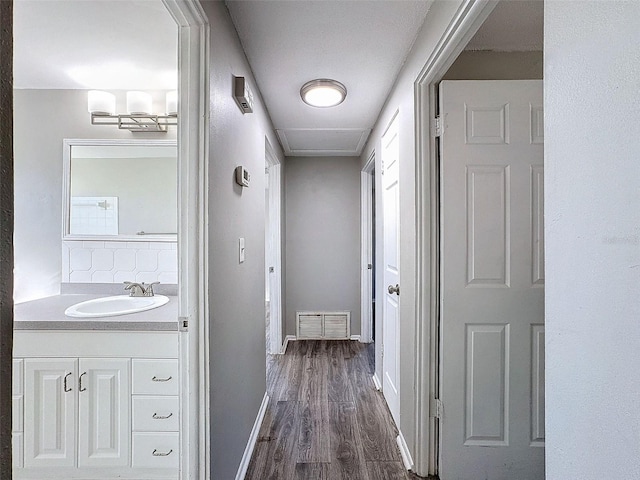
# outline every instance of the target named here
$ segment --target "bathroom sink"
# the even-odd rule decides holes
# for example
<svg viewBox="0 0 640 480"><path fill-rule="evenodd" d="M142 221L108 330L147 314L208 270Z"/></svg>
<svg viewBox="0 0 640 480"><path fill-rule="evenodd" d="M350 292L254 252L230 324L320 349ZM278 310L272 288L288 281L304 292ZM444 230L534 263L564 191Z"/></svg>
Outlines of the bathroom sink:
<svg viewBox="0 0 640 480"><path fill-rule="evenodd" d="M159 307L169 302L169 298L163 295L156 295L149 297L132 297L128 295L121 295L117 296L103 297L78 303L69 307L65 311L65 315L71 317L86 318L116 316L141 312Z"/></svg>

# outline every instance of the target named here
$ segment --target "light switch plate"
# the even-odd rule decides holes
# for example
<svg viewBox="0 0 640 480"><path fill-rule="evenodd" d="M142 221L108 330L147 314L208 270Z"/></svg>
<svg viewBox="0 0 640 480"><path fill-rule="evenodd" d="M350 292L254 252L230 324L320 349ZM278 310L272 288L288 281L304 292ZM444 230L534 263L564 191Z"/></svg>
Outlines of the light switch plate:
<svg viewBox="0 0 640 480"><path fill-rule="evenodd" d="M243 238L239 238L239 263L243 263L245 260L245 239Z"/></svg>

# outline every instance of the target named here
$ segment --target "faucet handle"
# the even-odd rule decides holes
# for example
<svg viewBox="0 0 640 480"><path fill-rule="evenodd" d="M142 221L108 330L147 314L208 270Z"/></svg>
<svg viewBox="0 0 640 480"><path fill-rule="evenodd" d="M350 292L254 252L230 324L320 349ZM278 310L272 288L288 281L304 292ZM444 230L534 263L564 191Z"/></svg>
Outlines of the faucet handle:
<svg viewBox="0 0 640 480"><path fill-rule="evenodd" d="M145 296L154 296L153 286L161 283L158 281L156 281L149 284L145 285L143 281L142 288Z"/></svg>

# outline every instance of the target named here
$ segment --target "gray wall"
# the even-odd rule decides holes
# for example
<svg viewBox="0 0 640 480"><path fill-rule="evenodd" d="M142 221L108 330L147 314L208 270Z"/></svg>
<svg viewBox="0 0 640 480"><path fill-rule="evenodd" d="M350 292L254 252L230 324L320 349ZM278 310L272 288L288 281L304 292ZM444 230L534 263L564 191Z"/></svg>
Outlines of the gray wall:
<svg viewBox="0 0 640 480"><path fill-rule="evenodd" d="M358 157L287 157L285 166L286 238L286 335L296 335L295 311L321 311L346 310L351 312L351 334L357 336L360 332L360 162Z"/></svg>
<svg viewBox="0 0 640 480"><path fill-rule="evenodd" d="M511 52L483 51L463 51L444 76L443 80L506 80L543 79L543 51Z"/></svg>
<svg viewBox="0 0 640 480"><path fill-rule="evenodd" d="M546 478L550 480L615 478L624 479L640 478L638 447L640 435L640 348L640 145L639 36L640 1L592 2L545 1L545 170L546 316Z"/></svg>
<svg viewBox="0 0 640 480"><path fill-rule="evenodd" d="M223 2L202 2L211 26L210 73L210 142L208 167L209 247L208 251L210 328L211 462L211 479L234 479L266 389L265 354L265 304L264 299L265 277L265 136L282 159L277 139L236 33ZM246 77L255 94L254 114L243 114L232 97L232 75ZM246 189L234 182L234 168L241 164L251 173L251 185ZM238 240L241 236L245 238L246 260L240 265L238 259Z"/></svg>
<svg viewBox="0 0 640 480"><path fill-rule="evenodd" d="M415 382L416 373L415 369L416 309L416 207L415 203L416 151L415 98L414 85L427 61L435 50L449 23L455 18L459 7L463 4L463 0L435 1L430 8L409 54L383 107L360 158L362 167L374 152L376 156L376 189L377 203L381 198L381 137L396 113L399 120L400 163L399 168L400 196L399 200L400 210L399 226L400 230L400 284L403 292L399 299L400 305L399 334L402 347L400 351L400 429L414 458L416 451L416 406L415 397L417 389ZM377 242L376 249L377 266L376 271L377 299L383 298L382 242ZM377 301L376 306L376 331L379 339L382 331L382 301ZM376 375L382 380L382 358L380 346L381 342L376 342ZM378 202L376 225L377 238L382 238L383 208ZM422 444L421 449L426 450L426 446Z"/></svg>
<svg viewBox="0 0 640 480"><path fill-rule="evenodd" d="M59 294L62 270L62 216L63 138L106 139L120 138L127 139L142 139L146 138L175 139L176 129L171 127L167 133L155 133L136 134L110 126L91 126L87 106L87 92L82 90L14 90L15 220L15 301L19 302ZM124 92L116 92L119 102L117 111L125 111ZM152 92L155 99L165 98L160 92ZM162 111L164 104L158 104L155 111Z"/></svg>

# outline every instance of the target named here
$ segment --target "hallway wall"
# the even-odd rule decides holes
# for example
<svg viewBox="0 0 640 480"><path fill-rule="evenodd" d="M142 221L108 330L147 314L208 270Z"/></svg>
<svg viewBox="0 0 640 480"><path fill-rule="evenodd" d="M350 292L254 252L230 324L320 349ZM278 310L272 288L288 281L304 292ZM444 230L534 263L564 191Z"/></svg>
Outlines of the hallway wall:
<svg viewBox="0 0 640 480"><path fill-rule="evenodd" d="M210 117L208 173L208 225L208 281L210 336L209 357L210 372L211 479L231 479L235 477L266 389L265 356L265 305L264 300L265 278L265 135L281 160L282 154L259 91L224 3L216 1L201 2L210 23ZM245 77L254 93L254 113L242 114L232 95L233 75ZM250 187L242 188L234 182L234 169L242 164L251 174ZM246 260L239 264L239 237L245 238Z"/></svg>
<svg viewBox="0 0 640 480"><path fill-rule="evenodd" d="M640 478L638 447L640 436L640 348L640 161L640 124L638 117L640 94L638 89L640 38L639 31L640 3L633 1L600 2L596 1L571 2L545 1L544 43L545 47L545 233L546 253L546 429L547 480L579 479L583 480Z"/></svg>
<svg viewBox="0 0 640 480"><path fill-rule="evenodd" d="M351 335L360 335L360 159L356 157L287 157L285 165L286 251L286 335L296 335L295 311L317 311L346 310L351 312Z"/></svg>

